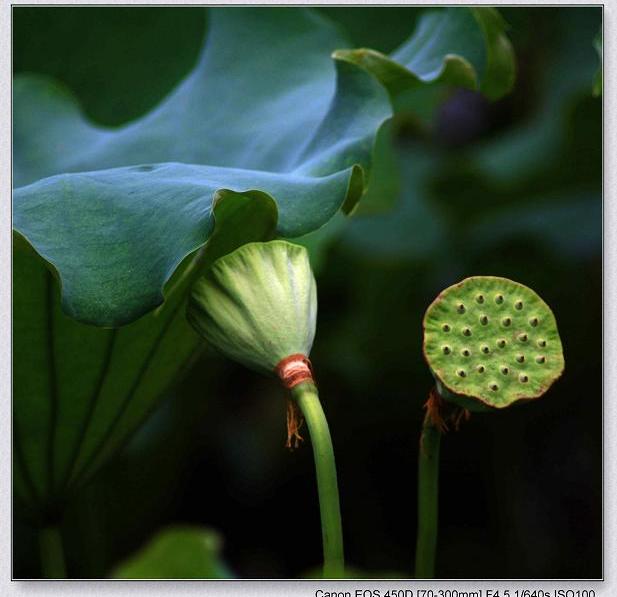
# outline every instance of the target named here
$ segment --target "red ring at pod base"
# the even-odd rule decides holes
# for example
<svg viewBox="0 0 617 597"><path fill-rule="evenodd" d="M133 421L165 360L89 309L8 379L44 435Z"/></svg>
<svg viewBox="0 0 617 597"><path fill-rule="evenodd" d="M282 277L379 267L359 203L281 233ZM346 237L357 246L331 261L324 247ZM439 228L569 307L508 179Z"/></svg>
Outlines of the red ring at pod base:
<svg viewBox="0 0 617 597"><path fill-rule="evenodd" d="M309 381L313 382L312 366L310 360L304 354L294 354L282 359L275 368L275 372L287 389L291 389L302 382Z"/></svg>

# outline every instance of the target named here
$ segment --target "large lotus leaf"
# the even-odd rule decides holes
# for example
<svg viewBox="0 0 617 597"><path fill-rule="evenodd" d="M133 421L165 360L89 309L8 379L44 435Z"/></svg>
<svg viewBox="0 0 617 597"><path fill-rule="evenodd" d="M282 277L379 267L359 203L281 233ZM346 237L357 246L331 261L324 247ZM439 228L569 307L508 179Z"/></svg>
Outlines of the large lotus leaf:
<svg viewBox="0 0 617 597"><path fill-rule="evenodd" d="M85 322L111 326L128 323L161 303L163 286L184 257L205 243L211 228L211 203L218 189L261 190L273 195L279 206L279 236L299 236L321 227L343 206L351 210L363 191L361 166L368 167L374 136L391 111L380 68L350 63L343 51L333 63L329 53L348 44L336 28L314 13L298 9L243 9L212 9L209 35L196 69L159 107L134 123L114 130L97 127L85 120L70 97L51 81L35 76L17 77L14 87L14 163L17 189L15 195L15 227L56 270L62 285L63 308L70 316ZM468 78L451 78L452 83L476 86L488 69L489 46L473 10L451 9L427 14L410 40L389 59L404 61L406 74L421 81L431 81L441 72L463 68Z"/></svg>
<svg viewBox="0 0 617 597"><path fill-rule="evenodd" d="M214 231L205 250L189 256L175 273L166 288L164 304L158 309L128 326L110 330L77 322L61 312L59 291L52 272L24 239L16 232L14 242L14 418L15 490L20 502L39 517L53 516L68 495L88 479L131 434L158 403L162 393L184 369L201 342L185 320L186 294L196 277L214 259L249 241L271 239L278 219L273 200L263 193L238 194L224 192L216 203Z"/></svg>
<svg viewBox="0 0 617 597"><path fill-rule="evenodd" d="M38 252L58 270L64 294L64 310L70 316L80 321L111 326L124 325L163 302L162 288L184 257L205 243L210 234L212 198L223 188L233 188L244 193L257 185L279 199L279 235L294 236L318 227L333 216L344 201L349 183L350 170L324 177L312 178L298 174L282 175L233 169L167 163L159 166L139 166L52 177L16 191L15 227L24 233ZM52 234L49 227L49 222L57 223ZM300 208L305 204L311 205L307 211Z"/></svg>

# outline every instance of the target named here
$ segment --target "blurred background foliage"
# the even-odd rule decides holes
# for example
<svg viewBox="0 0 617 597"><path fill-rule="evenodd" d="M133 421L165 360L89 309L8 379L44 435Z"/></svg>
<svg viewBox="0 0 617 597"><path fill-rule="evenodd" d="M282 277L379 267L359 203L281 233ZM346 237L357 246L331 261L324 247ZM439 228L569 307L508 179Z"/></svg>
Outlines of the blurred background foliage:
<svg viewBox="0 0 617 597"><path fill-rule="evenodd" d="M559 324L567 361L565 377L539 402L496 414L476 415L458 432L449 433L442 446L440 535L437 576L461 578L588 578L602 575L602 99L591 94L596 81L601 8L502 8L517 57L517 82L511 95L493 104L474 92L434 87L398 99L401 110L384 133L367 200L352 220L337 218L309 239L318 272L320 318L312 358L332 431L337 458L347 554L350 565L371 576L409 576L415 541L417 439L431 378L421 356L421 322L425 308L440 290L468 275L487 274L510 277L532 287L552 306ZM70 577L122 575L140 548L160 563L160 550L200 528L215 529L202 544L221 552L226 564L203 559L204 568L243 578L302 577L318 566L321 549L312 457L307 445L293 453L285 451L285 394L276 384L207 351L128 446L70 504L62 524ZM111 126L130 121L156 105L194 65L206 25L205 11L192 8L13 8L13 71L52 74L73 92L92 121ZM319 8L343 27L355 45L390 52L411 32L420 8ZM40 576L35 531L15 512L13 576ZM143 548L159 531L176 526L173 531Z"/></svg>

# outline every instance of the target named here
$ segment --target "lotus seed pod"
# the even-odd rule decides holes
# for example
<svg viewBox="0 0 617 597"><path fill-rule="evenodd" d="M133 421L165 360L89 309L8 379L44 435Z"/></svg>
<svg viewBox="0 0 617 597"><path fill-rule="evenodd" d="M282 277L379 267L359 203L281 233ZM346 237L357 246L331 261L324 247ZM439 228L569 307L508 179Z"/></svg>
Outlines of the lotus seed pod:
<svg viewBox="0 0 617 597"><path fill-rule="evenodd" d="M190 296L187 312L188 321L208 342L229 357L255 370L272 374L280 363L292 355L309 355L315 334L317 308L316 287L306 248L283 241L249 243L217 260L207 272L195 283Z"/></svg>
<svg viewBox="0 0 617 597"><path fill-rule="evenodd" d="M564 367L563 350L554 315L549 307L534 291L523 285L504 278L483 276L469 278L444 290L427 309L424 319L424 338L423 349L426 360L437 382L437 388L442 397L471 410L483 410L506 407L520 400L528 400L540 397L562 374Z"/></svg>

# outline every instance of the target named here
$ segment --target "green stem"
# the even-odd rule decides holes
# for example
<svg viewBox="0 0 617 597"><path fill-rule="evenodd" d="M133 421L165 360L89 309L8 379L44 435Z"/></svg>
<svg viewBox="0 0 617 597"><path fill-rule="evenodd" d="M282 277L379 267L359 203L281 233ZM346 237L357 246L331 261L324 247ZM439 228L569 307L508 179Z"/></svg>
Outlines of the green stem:
<svg viewBox="0 0 617 597"><path fill-rule="evenodd" d="M61 579L66 578L64 555L60 530L57 526L43 528L39 532L39 540L41 560L43 577L50 579Z"/></svg>
<svg viewBox="0 0 617 597"><path fill-rule="evenodd" d="M438 491L439 455L441 432L436 428L427 412L422 428L419 452L418 471L419 480L418 487L418 523L415 570L415 577L429 579L434 578L435 556L437 542L438 520Z"/></svg>
<svg viewBox="0 0 617 597"><path fill-rule="evenodd" d="M344 562L342 528L335 461L331 438L326 418L319 400L317 389L312 382L303 382L294 387L291 391L307 422L312 444L315 463L320 507L324 561L323 573L325 578L342 578L344 574Z"/></svg>

